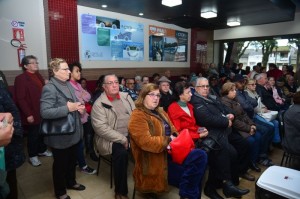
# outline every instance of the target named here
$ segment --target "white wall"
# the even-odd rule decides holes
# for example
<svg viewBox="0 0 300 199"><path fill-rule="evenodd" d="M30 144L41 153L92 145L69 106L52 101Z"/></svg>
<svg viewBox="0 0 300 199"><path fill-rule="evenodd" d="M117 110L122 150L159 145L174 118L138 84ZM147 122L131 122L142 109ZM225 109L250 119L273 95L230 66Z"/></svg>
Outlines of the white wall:
<svg viewBox="0 0 300 199"><path fill-rule="evenodd" d="M263 25L249 26L244 26L232 28L216 30L214 32L214 40L226 40L231 39L248 38L257 37L272 36L276 36L294 34L299 34L300 32L300 13L296 13L294 21L277 23Z"/></svg>
<svg viewBox="0 0 300 199"><path fill-rule="evenodd" d="M17 48L10 45L10 42L13 37L11 21L12 22L13 20L25 22L24 33L25 31L25 42L27 46L26 55L35 55L38 59L41 69L46 69L47 67L46 42L45 33L44 15L43 0L26 0L22 1L18 0L0 0L0 66L0 70L21 70L18 64Z"/></svg>
<svg viewBox="0 0 300 199"><path fill-rule="evenodd" d="M107 11L103 10L86 7L81 6L77 6L78 10L78 21L79 43L79 49L81 49L81 36L80 32L81 26L81 14L89 14L98 16L102 16L130 21L142 23L144 26L144 61L139 61L141 62L135 61L86 61L80 60L82 64L83 64L85 68L139 68L146 67L144 68L173 67L185 67L190 68L190 52L191 30L182 28L174 25L166 24L157 21L149 20L144 18L131 16ZM188 47L187 62L170 62L162 61L164 62L154 61L149 61L149 25L153 25L182 31L188 32Z"/></svg>

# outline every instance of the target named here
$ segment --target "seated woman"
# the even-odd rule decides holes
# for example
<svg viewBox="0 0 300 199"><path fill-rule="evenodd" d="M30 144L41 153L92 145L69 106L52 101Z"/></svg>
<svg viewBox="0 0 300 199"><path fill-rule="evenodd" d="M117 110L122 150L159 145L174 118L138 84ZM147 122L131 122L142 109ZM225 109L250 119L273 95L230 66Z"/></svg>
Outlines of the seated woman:
<svg viewBox="0 0 300 199"><path fill-rule="evenodd" d="M194 115L193 106L189 103L188 103L191 99L192 94L191 91L191 85L190 83L182 82L176 82L174 90L174 94L176 101L171 104L168 109L168 115L175 127L178 132L182 131L184 129L188 129L192 138L195 141L196 147L198 142L199 138L203 138L207 136L209 134L208 133L207 129L203 127L201 129L196 123L196 121Z"/></svg>
<svg viewBox="0 0 300 199"><path fill-rule="evenodd" d="M258 106L253 108L255 113L254 116L257 120L261 120L263 122L267 123L272 126L274 127L274 132L273 143L275 143L275 146L279 146L277 145L281 143L280 134L279 123L276 119L269 121L268 121L258 114L261 113L265 113L271 111L267 109L267 107L259 100L259 96L260 97L256 91L256 81L253 79L249 79L246 84L245 89L249 96L257 100L258 100ZM272 81L273 77L271 77L268 79ZM271 83L270 85L272 85Z"/></svg>
<svg viewBox="0 0 300 199"><path fill-rule="evenodd" d="M167 147L172 138L177 139L172 136L177 134L177 132L166 113L159 106L160 92L158 86L154 84L145 84L142 88L136 101L136 109L132 112L128 127L131 139L132 152L135 160L134 172L133 173L135 183L135 187L139 192L154 194L166 192L168 189L168 184L167 179L168 175L177 175L177 173L168 173L168 162L170 160L167 156ZM182 165L183 169L179 186L179 194L181 198L198 199L200 196L200 182L206 169L207 157L205 152L198 149L193 149L188 155Z"/></svg>
<svg viewBox="0 0 300 199"><path fill-rule="evenodd" d="M249 118L247 114L239 103L237 102L236 97L236 85L233 83L225 83L222 87L221 92L222 96L223 96L221 100L224 105L225 105L234 111L235 117L233 121L233 129L237 131L248 141L250 145L251 154L251 158L252 164L250 165L255 165L258 159L261 152L260 143L262 143L263 142L261 132L257 131L255 123Z"/></svg>

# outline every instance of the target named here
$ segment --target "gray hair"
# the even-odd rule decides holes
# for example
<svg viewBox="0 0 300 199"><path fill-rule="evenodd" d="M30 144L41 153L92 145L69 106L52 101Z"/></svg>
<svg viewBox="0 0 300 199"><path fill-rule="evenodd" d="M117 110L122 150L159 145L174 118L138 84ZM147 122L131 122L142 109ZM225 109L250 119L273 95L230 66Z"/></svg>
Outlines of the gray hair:
<svg viewBox="0 0 300 199"><path fill-rule="evenodd" d="M259 80L264 76L268 77L267 76L267 74L265 73L261 73L255 76L255 80L259 81L257 80Z"/></svg>
<svg viewBox="0 0 300 199"><path fill-rule="evenodd" d="M141 76L137 75L136 77L135 75L135 81L141 81Z"/></svg>
<svg viewBox="0 0 300 199"><path fill-rule="evenodd" d="M200 81L204 81L204 80L209 82L207 78L203 77L199 77L198 79L197 77L196 84L197 86Z"/></svg>

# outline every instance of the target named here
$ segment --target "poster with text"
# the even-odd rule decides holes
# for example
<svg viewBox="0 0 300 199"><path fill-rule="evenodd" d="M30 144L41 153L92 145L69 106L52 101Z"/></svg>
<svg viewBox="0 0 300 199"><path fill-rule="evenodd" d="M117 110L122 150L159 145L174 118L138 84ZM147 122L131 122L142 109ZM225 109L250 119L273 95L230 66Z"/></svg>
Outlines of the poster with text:
<svg viewBox="0 0 300 199"><path fill-rule="evenodd" d="M122 20L109 18L100 16L96 16L88 14L81 14L81 47L81 60L108 60L131 61L144 61L144 28L143 24L139 23L126 21Z"/></svg>
<svg viewBox="0 0 300 199"><path fill-rule="evenodd" d="M185 62L187 61L188 39L188 33L186 32L174 30L156 26L150 25L149 28L149 60L152 61L168 61Z"/></svg>

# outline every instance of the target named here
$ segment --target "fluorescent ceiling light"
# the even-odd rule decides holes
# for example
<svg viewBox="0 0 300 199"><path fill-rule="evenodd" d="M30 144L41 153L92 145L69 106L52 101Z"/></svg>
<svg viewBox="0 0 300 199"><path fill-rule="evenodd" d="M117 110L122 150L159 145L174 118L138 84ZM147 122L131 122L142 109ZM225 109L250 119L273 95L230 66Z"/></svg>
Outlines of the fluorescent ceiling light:
<svg viewBox="0 0 300 199"><path fill-rule="evenodd" d="M212 18L217 17L217 13L214 11L204 11L206 12L201 12L201 17L208 19L206 18Z"/></svg>
<svg viewBox="0 0 300 199"><path fill-rule="evenodd" d="M169 7L178 6L176 5L181 5L182 4L182 0L162 0L162 5L164 5Z"/></svg>
<svg viewBox="0 0 300 199"><path fill-rule="evenodd" d="M103 4L105 5L102 5L102 8L107 8L107 5Z"/></svg>
<svg viewBox="0 0 300 199"><path fill-rule="evenodd" d="M227 21L227 25L230 26L240 26L240 21L238 20L230 20L232 21Z"/></svg>
<svg viewBox="0 0 300 199"><path fill-rule="evenodd" d="M143 13L139 13L140 17L141 16L145 15Z"/></svg>

